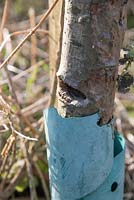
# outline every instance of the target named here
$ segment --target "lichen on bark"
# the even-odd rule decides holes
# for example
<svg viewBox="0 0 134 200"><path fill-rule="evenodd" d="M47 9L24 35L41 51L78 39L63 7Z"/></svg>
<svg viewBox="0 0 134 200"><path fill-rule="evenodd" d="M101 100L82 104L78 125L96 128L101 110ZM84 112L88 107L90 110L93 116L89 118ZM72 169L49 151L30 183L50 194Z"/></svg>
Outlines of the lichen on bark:
<svg viewBox="0 0 134 200"><path fill-rule="evenodd" d="M57 74L58 78L58 87L57 91L58 97L58 112L64 117L69 117L86 116L98 112L100 116L99 123L100 125L108 122L112 119L114 103L115 89L116 80L117 76L119 55L123 40L126 26L126 9L127 1L125 0L65 0L65 8L64 25L61 60L60 67Z"/></svg>

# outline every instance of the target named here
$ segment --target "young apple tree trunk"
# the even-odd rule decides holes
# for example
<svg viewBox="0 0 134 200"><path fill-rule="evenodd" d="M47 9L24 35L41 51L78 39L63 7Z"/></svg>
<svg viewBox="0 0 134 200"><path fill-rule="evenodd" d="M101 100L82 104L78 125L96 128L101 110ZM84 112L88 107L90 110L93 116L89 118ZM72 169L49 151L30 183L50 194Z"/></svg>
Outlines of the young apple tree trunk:
<svg viewBox="0 0 134 200"><path fill-rule="evenodd" d="M100 125L108 123L112 119L114 103L115 89L120 51L124 37L124 33L126 26L126 8L127 0L76 0L65 0L65 8L64 25L61 60L60 67L57 74L58 78L58 113L64 117L69 117L86 116L98 112L100 117L98 123Z"/></svg>

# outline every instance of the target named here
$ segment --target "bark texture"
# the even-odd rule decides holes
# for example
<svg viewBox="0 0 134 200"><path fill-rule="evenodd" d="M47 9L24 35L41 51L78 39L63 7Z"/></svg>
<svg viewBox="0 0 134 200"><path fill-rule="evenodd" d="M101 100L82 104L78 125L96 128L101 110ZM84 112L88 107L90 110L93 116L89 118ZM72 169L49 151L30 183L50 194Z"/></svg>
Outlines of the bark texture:
<svg viewBox="0 0 134 200"><path fill-rule="evenodd" d="M112 119L114 103L116 78L117 78L118 64L120 49L122 45L126 26L126 10L127 0L65 0L65 8L64 25L61 60L60 67L57 74L58 78L58 113L64 117L69 117L86 116L94 113L99 112L100 118L98 122L101 125L107 123Z"/></svg>

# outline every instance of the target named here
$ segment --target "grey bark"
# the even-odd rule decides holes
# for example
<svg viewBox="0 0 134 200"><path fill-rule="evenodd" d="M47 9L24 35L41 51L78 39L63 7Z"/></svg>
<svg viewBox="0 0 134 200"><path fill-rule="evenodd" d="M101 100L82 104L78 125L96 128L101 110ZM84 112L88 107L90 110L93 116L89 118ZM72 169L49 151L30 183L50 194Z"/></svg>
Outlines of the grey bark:
<svg viewBox="0 0 134 200"><path fill-rule="evenodd" d="M64 25L61 60L60 67L57 74L58 78L58 87L57 91L58 99L58 111L61 116L66 117L86 116L98 112L100 117L99 122L100 125L108 122L112 119L114 103L115 89L118 67L118 63L120 51L123 42L124 34L126 27L126 10L127 0L65 0L65 8Z"/></svg>

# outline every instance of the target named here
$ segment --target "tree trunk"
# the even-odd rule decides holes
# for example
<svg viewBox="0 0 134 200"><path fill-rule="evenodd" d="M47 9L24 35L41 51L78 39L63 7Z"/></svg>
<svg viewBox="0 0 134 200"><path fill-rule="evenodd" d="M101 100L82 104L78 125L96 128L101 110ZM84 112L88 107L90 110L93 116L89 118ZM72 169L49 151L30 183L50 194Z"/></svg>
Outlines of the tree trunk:
<svg viewBox="0 0 134 200"><path fill-rule="evenodd" d="M57 73L58 81L57 95L58 101L58 114L55 108L50 108L45 111L45 124L49 170L51 196L52 200L72 200L76 199L87 200L123 200L124 149L124 140L115 132L115 138L113 141L113 123L112 119L114 103L115 89L118 68L118 64L120 49L122 45L126 23L126 8L127 0L65 0L64 29L63 34L60 67ZM50 51L56 53L56 43L50 43ZM56 39L58 32L53 31L58 27L55 22L56 27L51 29L51 24L50 29ZM56 59L50 55L52 66L57 65Z"/></svg>
<svg viewBox="0 0 134 200"><path fill-rule="evenodd" d="M112 119L114 103L115 89L118 67L118 62L121 48L124 36L124 32L126 27L126 8L127 0L104 0L102 1L98 0L94 1L88 0L77 0L79 1L71 0L66 0L65 11L64 30L63 35L62 50L60 68L58 72L58 80L59 84L58 89L58 112L64 117L88 116L99 111L99 116L98 124L102 125L108 123Z"/></svg>

